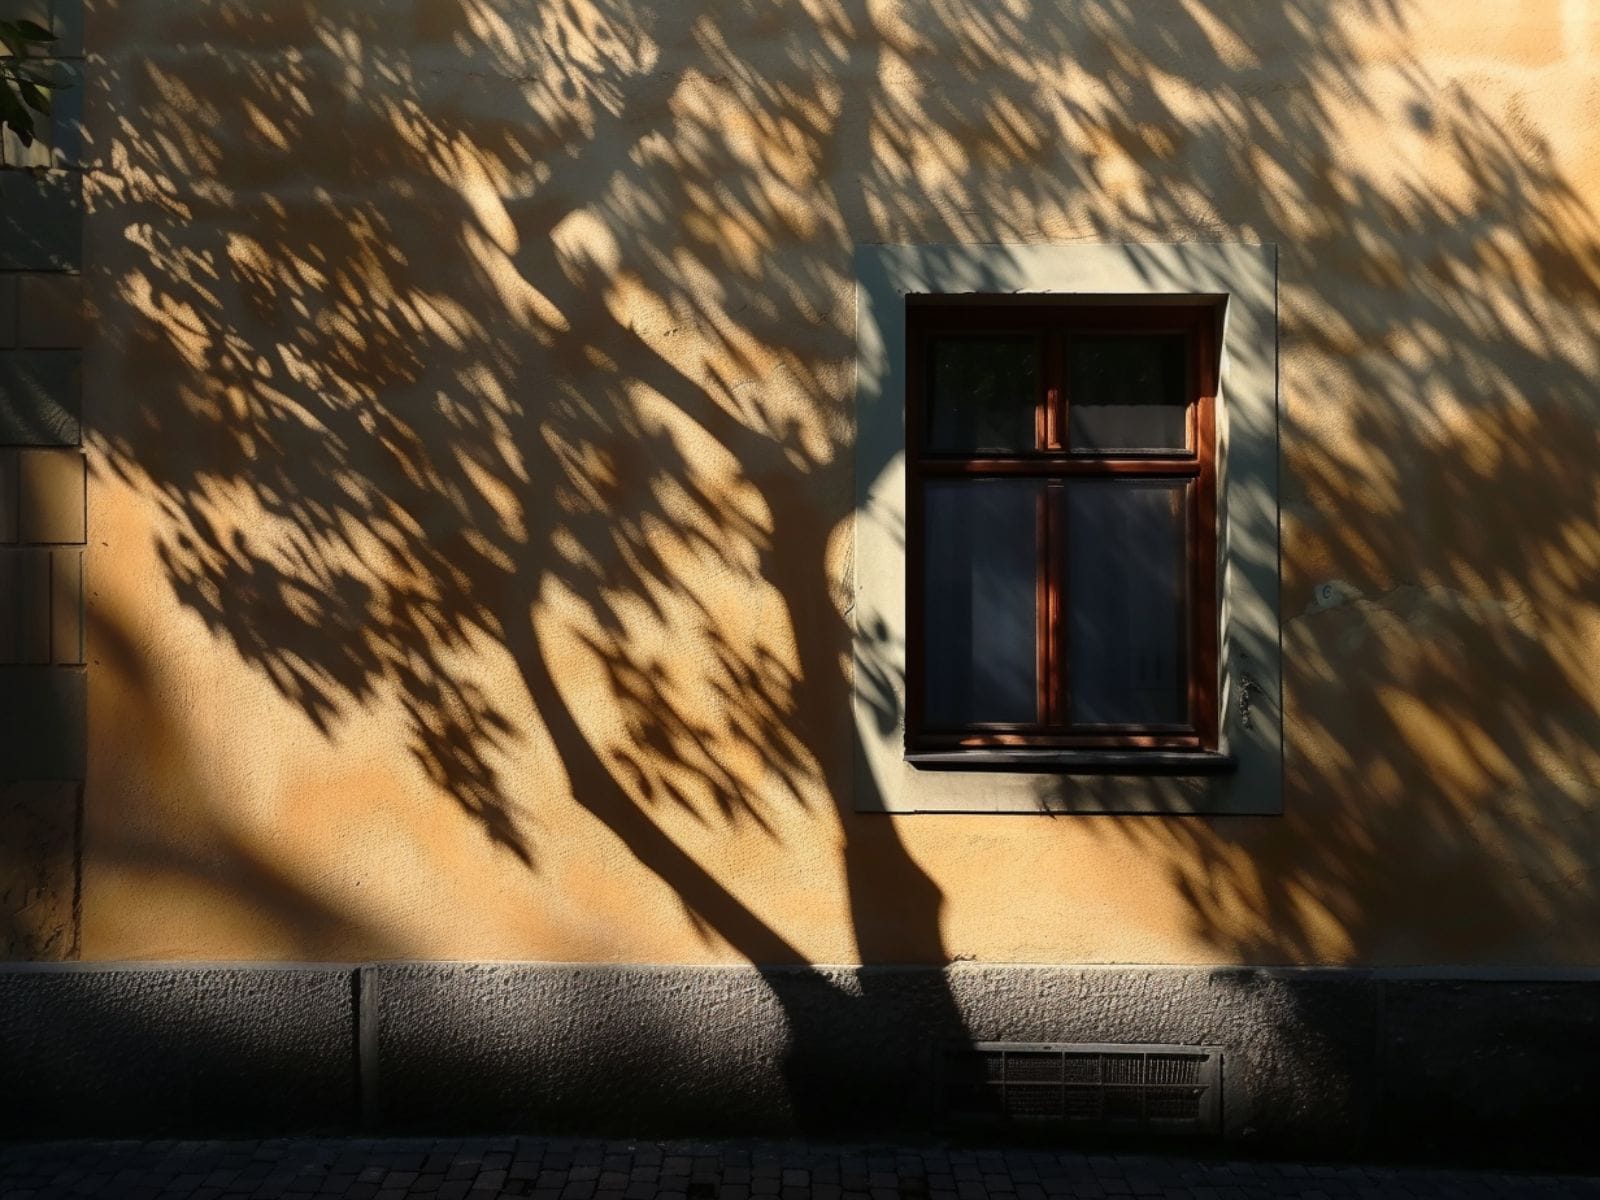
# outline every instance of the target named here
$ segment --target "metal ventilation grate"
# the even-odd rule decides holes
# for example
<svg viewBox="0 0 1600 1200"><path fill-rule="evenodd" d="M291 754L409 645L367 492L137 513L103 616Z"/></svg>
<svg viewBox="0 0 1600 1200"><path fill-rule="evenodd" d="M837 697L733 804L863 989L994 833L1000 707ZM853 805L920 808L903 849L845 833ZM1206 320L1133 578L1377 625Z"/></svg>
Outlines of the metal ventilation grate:
<svg viewBox="0 0 1600 1200"><path fill-rule="evenodd" d="M950 1047L945 1057L943 1077L944 1111L950 1123L959 1126L1029 1125L1114 1133L1220 1134L1220 1048L1138 1044L1056 1044L978 1043Z"/></svg>

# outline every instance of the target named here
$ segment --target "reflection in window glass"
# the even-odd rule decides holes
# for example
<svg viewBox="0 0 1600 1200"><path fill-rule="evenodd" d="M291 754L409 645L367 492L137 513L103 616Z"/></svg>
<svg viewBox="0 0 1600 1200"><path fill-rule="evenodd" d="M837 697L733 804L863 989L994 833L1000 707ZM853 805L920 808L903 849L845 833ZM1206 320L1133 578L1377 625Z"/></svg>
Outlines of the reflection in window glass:
<svg viewBox="0 0 1600 1200"><path fill-rule="evenodd" d="M1180 450L1187 446L1188 342L1183 334L1088 334L1070 337L1067 350L1068 444L1077 452Z"/></svg>
<svg viewBox="0 0 1600 1200"><path fill-rule="evenodd" d="M986 479L928 483L925 492L924 650L926 719L930 726L945 727L983 722L1032 722L1037 720L1037 617L1038 507L1042 481Z"/></svg>
<svg viewBox="0 0 1600 1200"><path fill-rule="evenodd" d="M1186 483L1180 480L1074 480L1068 488L1069 665L1072 721L1091 724L1184 724L1188 719L1188 664L1186 596Z"/></svg>
<svg viewBox="0 0 1600 1200"><path fill-rule="evenodd" d="M927 446L936 452L969 451L1013 451L1033 449L1035 442L1035 413L1040 391L1038 340L1032 336L958 336L935 338L931 341Z"/></svg>

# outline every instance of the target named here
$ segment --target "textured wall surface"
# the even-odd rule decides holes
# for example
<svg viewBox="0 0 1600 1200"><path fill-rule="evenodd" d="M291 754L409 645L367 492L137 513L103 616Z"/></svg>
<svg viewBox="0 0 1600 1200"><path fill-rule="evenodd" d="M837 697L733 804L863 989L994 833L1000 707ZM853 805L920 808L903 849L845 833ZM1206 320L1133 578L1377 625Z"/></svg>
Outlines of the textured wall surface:
<svg viewBox="0 0 1600 1200"><path fill-rule="evenodd" d="M221 967L134 970L36 967L0 970L0 1054L9 1084L0 1098L0 1125L9 1136L265 1130L289 1132L351 1129L354 1125L357 1074L352 972L346 968L256 968L244 972Z"/></svg>
<svg viewBox="0 0 1600 1200"><path fill-rule="evenodd" d="M948 1043L965 1041L1108 1042L1226 1046L1226 1133L1236 1139L1348 1149L1362 1142L1376 1097L1372 1049L1378 1040L1375 994L1367 982L1338 972L1320 978L1164 969L957 968L946 974L920 968L681 968L420 964L379 967L378 1085L384 1122L403 1129L556 1127L672 1130L684 1134L715 1128L845 1135L867 1130L913 1132L939 1126L935 1057Z"/></svg>
<svg viewBox="0 0 1600 1200"><path fill-rule="evenodd" d="M1600 960L1600 475L1600 227L1588 198L1600 193L1600 10L1571 0L985 3L808 0L774 4L515 0L182 0L93 0L87 13L85 282L95 325L84 357L90 736L82 833L81 956L90 959L537 959L612 962L1594 963ZM1176 242L1266 241L1279 245L1286 748L1284 816L1241 819L858 815L850 799L848 549L852 542L852 247L870 242Z"/></svg>
<svg viewBox="0 0 1600 1200"><path fill-rule="evenodd" d="M1396 1159L1593 1164L1592 1133L1600 1108L1590 1077L1600 1041L1594 972L1546 979L1327 969L1047 967L801 968L422 963L349 966L0 967L0 1060L8 1073L0 1124L9 1134L286 1133L312 1130L405 1132L840 1135L857 1139L942 1128L937 1058L949 1044L975 1040L1208 1045L1222 1048L1222 1136L1234 1150Z"/></svg>

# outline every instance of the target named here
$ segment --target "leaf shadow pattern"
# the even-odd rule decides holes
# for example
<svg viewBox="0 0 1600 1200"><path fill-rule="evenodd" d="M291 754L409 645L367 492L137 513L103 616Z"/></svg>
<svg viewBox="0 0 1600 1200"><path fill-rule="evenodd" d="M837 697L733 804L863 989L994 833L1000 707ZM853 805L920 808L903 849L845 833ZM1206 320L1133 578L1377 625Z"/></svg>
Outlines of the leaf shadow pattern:
<svg viewBox="0 0 1600 1200"><path fill-rule="evenodd" d="M854 951L861 962L947 962L947 899L897 824L850 810L848 549L853 473L887 467L851 458L854 243L1145 241L1272 240L1282 247L1284 582L1287 626L1290 816L1280 821L1095 820L1049 837L1132 848L1183 902L1197 961L1382 961L1427 951L1594 958L1600 944L1523 939L1530 925L1594 915L1592 869L1561 831L1595 828L1596 696L1586 672L1600 562L1594 446L1597 224L1512 96L1493 106L1425 65L1409 3L1293 1L1270 6L1101 0L1045 5L830 0L685 6L617 0L386 0L362 6L96 0L101 45L90 224L102 324L97 385L131 392L89 414L96 486L137 496L175 600L329 739L361 711L398 712L416 768L508 854L537 872L542 854L521 774L538 758L560 803L584 810L672 892L706 938L759 965L812 959L667 831L675 812L708 834L781 840L795 810L833 821ZM1494 855L1510 856L1474 916L1499 934L1450 937L1444 905L1383 864L1424 844L1453 895ZM808 1004L789 1012L797 1050L833 1023ZM1323 610L1312 593L1330 579L1359 599ZM810 1120L824 1120L826 1089L795 1084ZM948 994L935 1026L962 1026ZM869 1000L832 989L840 1011ZM1520 499L1486 512L1485 492Z"/></svg>

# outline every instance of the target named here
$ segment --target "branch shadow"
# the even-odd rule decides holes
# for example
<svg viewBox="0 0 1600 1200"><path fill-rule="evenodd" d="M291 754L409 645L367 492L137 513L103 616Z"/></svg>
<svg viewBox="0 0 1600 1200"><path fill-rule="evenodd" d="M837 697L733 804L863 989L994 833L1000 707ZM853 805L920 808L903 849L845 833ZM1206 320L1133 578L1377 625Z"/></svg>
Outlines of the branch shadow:
<svg viewBox="0 0 1600 1200"><path fill-rule="evenodd" d="M1129 0L1034 6L929 0L911 10L846 0L694 7L628 1L386 0L350 10L300 2L97 0L90 231L101 316L89 440L98 487L140 511L117 535L151 542L171 600L330 743L374 712L397 721L416 773L529 872L548 854L523 778L535 764L554 785L537 803L582 811L671 892L704 940L754 964L807 964L813 953L670 832L764 841L809 864L834 850L785 844L800 813L833 828L855 953L861 963L948 962L946 895L899 822L855 815L850 794L848 548L852 466L853 244L1264 239L1281 243L1288 815L1280 820L1093 820L1070 836L1133 848L1184 909L1188 954L1210 962L1595 961L1600 952L1593 870L1600 712L1592 671L1600 590L1600 491L1595 479L1600 228L1515 96L1475 95L1427 65L1406 2L1173 3L1155 19ZM828 1059L821 1043L872 996L832 986L788 1009L795 1064ZM797 1121L822 1128L845 1077L795 1077ZM947 992L933 1026L964 1027Z"/></svg>

